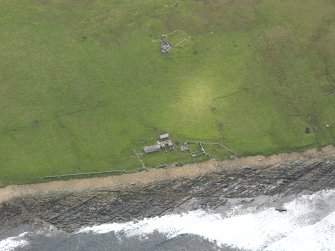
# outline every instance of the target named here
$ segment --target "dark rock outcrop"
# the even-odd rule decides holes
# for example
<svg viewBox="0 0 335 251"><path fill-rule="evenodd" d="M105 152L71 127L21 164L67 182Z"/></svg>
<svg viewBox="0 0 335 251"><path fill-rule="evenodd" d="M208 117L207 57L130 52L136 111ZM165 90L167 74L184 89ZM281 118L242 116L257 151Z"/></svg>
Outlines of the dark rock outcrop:
<svg viewBox="0 0 335 251"><path fill-rule="evenodd" d="M5 231L21 224L42 224L49 223L60 229L71 232L83 226L111 222L121 222L148 217L158 216L163 214L204 208L209 210L224 207L229 199L236 198L246 199L250 201L257 196L295 195L307 190L312 192L335 187L335 158L324 157L316 159L301 158L297 160L288 160L274 166L247 166L236 169L222 169L194 178L189 179L169 180L153 183L143 186L132 185L126 188L111 190L100 190L77 193L73 192L31 196L22 198L17 198L0 206L0 227Z"/></svg>

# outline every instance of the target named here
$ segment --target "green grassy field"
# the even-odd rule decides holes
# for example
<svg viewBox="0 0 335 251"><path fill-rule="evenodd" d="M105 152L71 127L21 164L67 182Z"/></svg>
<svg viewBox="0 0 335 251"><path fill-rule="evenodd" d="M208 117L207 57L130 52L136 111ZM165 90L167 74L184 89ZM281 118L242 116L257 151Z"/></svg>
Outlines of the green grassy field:
<svg viewBox="0 0 335 251"><path fill-rule="evenodd" d="M117 169L134 169L141 165L131 150L141 151L143 146L152 144L160 132L169 132L175 141L182 142L186 140L213 142L222 142L240 155L265 154L320 146L334 143L335 137L335 0L329 0L220 0L196 0L174 1L92 0L0 0L0 186L17 183L39 182L47 175ZM159 45L151 41L172 30L183 30L192 36L190 44L182 48L174 48L166 55L161 55ZM169 153L162 152L143 157L146 165L151 166L179 161L191 161L190 156L179 152ZM226 150L212 147L208 149L213 157L220 159L229 157ZM305 127L311 128L311 134L305 134Z"/></svg>

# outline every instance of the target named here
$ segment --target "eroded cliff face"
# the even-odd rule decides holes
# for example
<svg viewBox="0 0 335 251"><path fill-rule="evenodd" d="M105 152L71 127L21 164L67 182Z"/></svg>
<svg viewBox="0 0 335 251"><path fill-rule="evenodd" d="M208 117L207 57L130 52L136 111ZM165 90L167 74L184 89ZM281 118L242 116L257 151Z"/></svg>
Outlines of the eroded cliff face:
<svg viewBox="0 0 335 251"><path fill-rule="evenodd" d="M70 232L84 226L112 222L123 222L132 220L197 209L216 210L222 210L236 203L252 204L254 200L263 195L263 205L267 206L270 201L280 203L280 198L305 192L312 192L335 187L335 156L312 158L284 159L274 165L260 165L256 163L238 168L227 169L218 167L216 171L188 179L167 180L140 186L135 184L111 190L107 189L82 192L67 192L43 193L17 198L0 205L0 224L2 233L18 226L26 224L38 226L45 224L51 224L60 229Z"/></svg>

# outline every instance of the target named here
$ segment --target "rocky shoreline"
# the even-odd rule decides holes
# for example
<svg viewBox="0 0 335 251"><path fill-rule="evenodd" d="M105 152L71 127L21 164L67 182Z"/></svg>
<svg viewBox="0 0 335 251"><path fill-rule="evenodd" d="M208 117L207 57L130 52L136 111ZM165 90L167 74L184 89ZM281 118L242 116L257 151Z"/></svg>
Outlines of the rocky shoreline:
<svg viewBox="0 0 335 251"><path fill-rule="evenodd" d="M314 149L301 153L282 154L266 157L259 156L229 161L218 161L212 160L206 163L189 165L182 167L173 167L117 177L108 177L77 181L53 182L43 184L8 187L0 190L0 237L18 226L29 225L39 227L51 224L61 230L71 232L82 227L110 222L123 222L172 213L176 213L199 209L220 211L224 213L225 209L238 203L251 206L256 200L258 207L273 205L280 206L284 198L304 193L315 192L321 190L335 188L335 149L332 145L318 151Z"/></svg>

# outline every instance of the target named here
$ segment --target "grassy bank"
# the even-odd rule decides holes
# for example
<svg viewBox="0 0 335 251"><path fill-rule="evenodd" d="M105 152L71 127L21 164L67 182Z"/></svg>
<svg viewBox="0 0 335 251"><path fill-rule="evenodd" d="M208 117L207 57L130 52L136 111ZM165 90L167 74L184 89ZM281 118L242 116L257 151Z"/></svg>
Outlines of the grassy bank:
<svg viewBox="0 0 335 251"><path fill-rule="evenodd" d="M140 151L142 146L153 144L159 132L169 132L175 141L182 142L186 140L212 142L223 142L240 155L261 153L266 154L311 146L319 146L334 143L335 135L335 2L331 0L309 1L302 0L198 1L132 1L128 0L118 1L33 0L29 1L1 0L0 19L1 42L0 47L0 185L41 181L43 176L67 173L136 168L141 166L132 149ZM158 44L151 42L162 34L179 29L191 35L191 43L183 48L173 48L166 56L160 53ZM185 162L191 160L187 153L161 153L143 157L144 164L153 165L177 161ZM214 158L227 158L228 152L212 146L209 150ZM310 127L311 133L305 134L305 127Z"/></svg>

